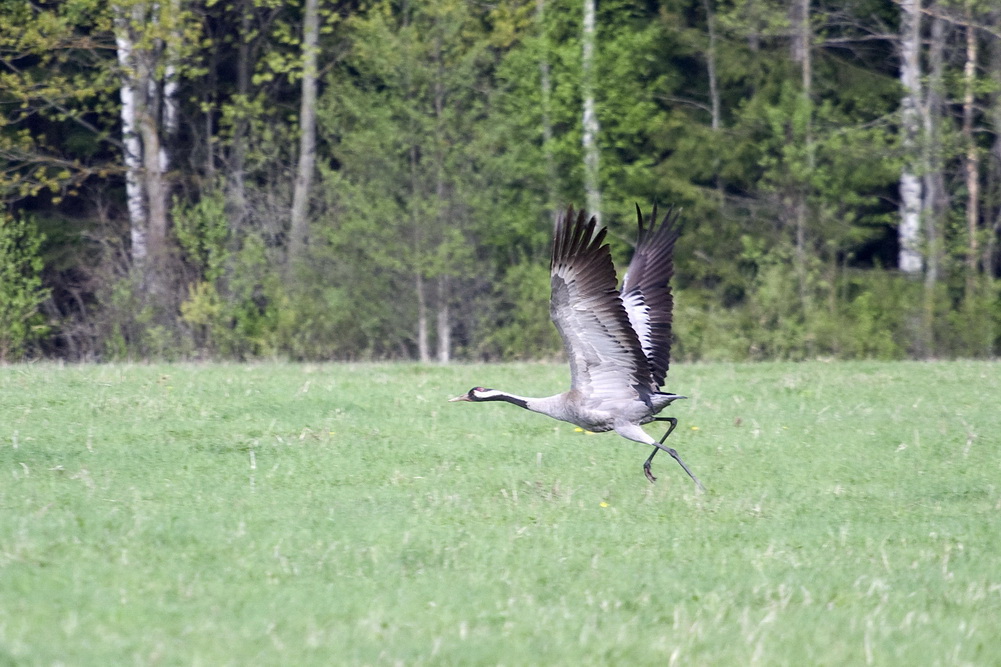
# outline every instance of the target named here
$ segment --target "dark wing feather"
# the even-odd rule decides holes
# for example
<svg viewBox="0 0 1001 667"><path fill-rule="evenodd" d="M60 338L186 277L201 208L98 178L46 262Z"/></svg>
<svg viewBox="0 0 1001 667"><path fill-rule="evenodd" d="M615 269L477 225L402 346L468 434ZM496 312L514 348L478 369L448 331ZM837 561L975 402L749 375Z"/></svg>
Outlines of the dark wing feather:
<svg viewBox="0 0 1001 667"><path fill-rule="evenodd" d="M651 387L649 365L616 288L616 276L608 245L603 243L607 230L603 228L595 235L596 220L592 217L588 222L585 211L575 215L572 205L557 222L551 264L551 317L562 338L571 368L571 388L590 398L621 398L638 385L646 389Z"/></svg>
<svg viewBox="0 0 1001 667"><path fill-rule="evenodd" d="M649 362L650 369L656 388L664 383L669 366L672 337L672 319L673 299L670 282L674 272L673 259L674 246L678 236L676 225L678 214L670 209L658 226L656 205L651 216L649 227L645 227L641 211L637 204L639 234L636 249L623 282L621 297L632 327L636 332L644 353Z"/></svg>

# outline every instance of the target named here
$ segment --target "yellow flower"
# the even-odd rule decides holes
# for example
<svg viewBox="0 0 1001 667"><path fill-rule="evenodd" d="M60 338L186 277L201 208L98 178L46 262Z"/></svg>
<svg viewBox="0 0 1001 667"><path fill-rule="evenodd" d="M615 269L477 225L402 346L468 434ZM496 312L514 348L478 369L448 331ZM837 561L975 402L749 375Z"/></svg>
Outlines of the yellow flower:
<svg viewBox="0 0 1001 667"><path fill-rule="evenodd" d="M609 503L602 501L599 506L604 508L609 506Z"/></svg>
<svg viewBox="0 0 1001 667"><path fill-rule="evenodd" d="M691 430L696 431L700 430L700 427L696 426L690 426Z"/></svg>

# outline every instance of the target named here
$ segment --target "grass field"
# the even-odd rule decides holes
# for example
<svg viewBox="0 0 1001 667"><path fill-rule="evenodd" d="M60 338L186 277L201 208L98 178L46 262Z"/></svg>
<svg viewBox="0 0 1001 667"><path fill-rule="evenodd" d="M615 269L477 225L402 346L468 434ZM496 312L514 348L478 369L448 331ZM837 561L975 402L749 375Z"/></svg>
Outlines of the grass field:
<svg viewBox="0 0 1001 667"><path fill-rule="evenodd" d="M415 365L141 365L0 367L0 664L232 664L580 664L1001 665L1001 363L972 362L912 363L819 363L677 365L668 388L692 397L671 407L680 424L670 441L709 489L702 495L667 455L654 460L655 486L642 476L647 449L613 435L592 435L505 404L448 404L446 399L479 384L529 395L561 391L568 371L561 365L419 367Z"/></svg>

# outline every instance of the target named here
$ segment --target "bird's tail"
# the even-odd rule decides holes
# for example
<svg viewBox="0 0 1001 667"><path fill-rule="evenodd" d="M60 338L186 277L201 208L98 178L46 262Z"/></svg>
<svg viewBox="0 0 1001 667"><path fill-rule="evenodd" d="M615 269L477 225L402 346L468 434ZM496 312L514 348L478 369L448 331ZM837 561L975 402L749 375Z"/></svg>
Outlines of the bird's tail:
<svg viewBox="0 0 1001 667"><path fill-rule="evenodd" d="M673 401L681 399L687 399L687 396L680 395L663 392L656 392L654 395L654 402L665 407L671 404Z"/></svg>

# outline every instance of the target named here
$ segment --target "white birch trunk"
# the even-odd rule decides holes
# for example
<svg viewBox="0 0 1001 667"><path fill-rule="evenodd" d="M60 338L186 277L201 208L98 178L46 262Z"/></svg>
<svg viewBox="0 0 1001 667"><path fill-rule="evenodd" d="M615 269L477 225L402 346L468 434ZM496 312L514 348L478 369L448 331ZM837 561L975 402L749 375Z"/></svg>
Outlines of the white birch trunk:
<svg viewBox="0 0 1001 667"><path fill-rule="evenodd" d="M600 129L596 111L594 87L594 62L596 23L596 0L584 0L584 7L582 41L582 80L583 114L582 122L583 132L584 169L585 173L584 181L587 210L601 222L601 195L599 181L599 151L597 141Z"/></svg>
<svg viewBox="0 0 1001 667"><path fill-rule="evenodd" d="M415 276L415 288L417 300L417 332L418 354L419 360L423 363L430 362L429 332L428 323L428 312L424 286L424 280L419 270Z"/></svg>
<svg viewBox="0 0 1001 667"><path fill-rule="evenodd" d="M978 152L973 130L975 109L975 91L978 48L976 30L972 24L972 11L968 1L967 5L966 48L966 61L964 69L965 90L963 108L963 134L966 145L965 171L967 191L966 215L968 239L967 272L966 281L967 297L972 297L979 260L978 234L979 220L979 167Z"/></svg>
<svg viewBox="0 0 1001 667"><path fill-rule="evenodd" d="M448 300L448 289L447 278L443 276L438 279L437 310L437 326L438 346L437 355L439 364L446 364L450 362L451 335L451 329L450 310Z"/></svg>
<svg viewBox="0 0 1001 667"><path fill-rule="evenodd" d="M308 235L308 208L309 194L315 163L316 125L315 112L317 92L317 60L319 28L318 0L306 0L303 33L303 66L300 111L299 115L300 133L299 157L295 179L289 238L288 258L290 263L302 257L305 251Z"/></svg>
<svg viewBox="0 0 1001 667"><path fill-rule="evenodd" d="M178 132L180 119L180 109L178 95L180 89L178 67L180 59L178 47L182 39L180 32L176 28L171 31L170 37L163 54L165 61L162 88L162 115L160 123L165 141L161 142L159 153L161 173L166 174L171 167L168 145ZM170 0L171 11L175 16L180 13L180 0Z"/></svg>
<svg viewBox="0 0 1001 667"><path fill-rule="evenodd" d="M114 22L117 54L120 68L123 135L125 150L127 204L130 218L131 258L141 277L143 290L162 297L167 294L165 269L167 240L169 190L165 173L169 165L163 138L164 91L155 74L161 65L169 69L173 121L176 128L177 54L167 55L174 46L163 47L171 40L153 39L152 44L138 41L139 31L158 31L160 12L165 11L161 5L136 2L128 7L118 6L114 8Z"/></svg>
<svg viewBox="0 0 1001 667"><path fill-rule="evenodd" d="M147 213L142 183L142 145L139 128L140 107L142 103L141 88L136 78L138 73L135 61L134 44L130 33L128 20L124 16L121 8L116 8L115 32L117 55L122 74L120 90L122 127L124 151L123 160L125 165L126 199L129 221L132 263L136 265L142 264L148 255Z"/></svg>
<svg viewBox="0 0 1001 667"><path fill-rule="evenodd" d="M998 247L1001 236L1001 204L997 195L1001 193L1001 132L996 132L991 149L991 160L986 163L990 166L991 188L993 210L985 210L985 224L990 228L983 251L982 264L984 272L991 276L996 275L1001 269ZM1001 128L1001 40L989 40L988 71L992 85L991 102L987 105L989 117L995 128ZM993 25L1001 25L1001 9L989 15Z"/></svg>
<svg viewBox="0 0 1001 667"><path fill-rule="evenodd" d="M920 106L922 97L920 56L921 38L921 0L901 0L901 57L900 78L904 91L901 103L902 144L906 157L900 180L900 221L898 229L899 249L898 264L899 270L908 275L919 275L924 267L921 251L921 217L923 193L922 182L918 173L919 161Z"/></svg>

